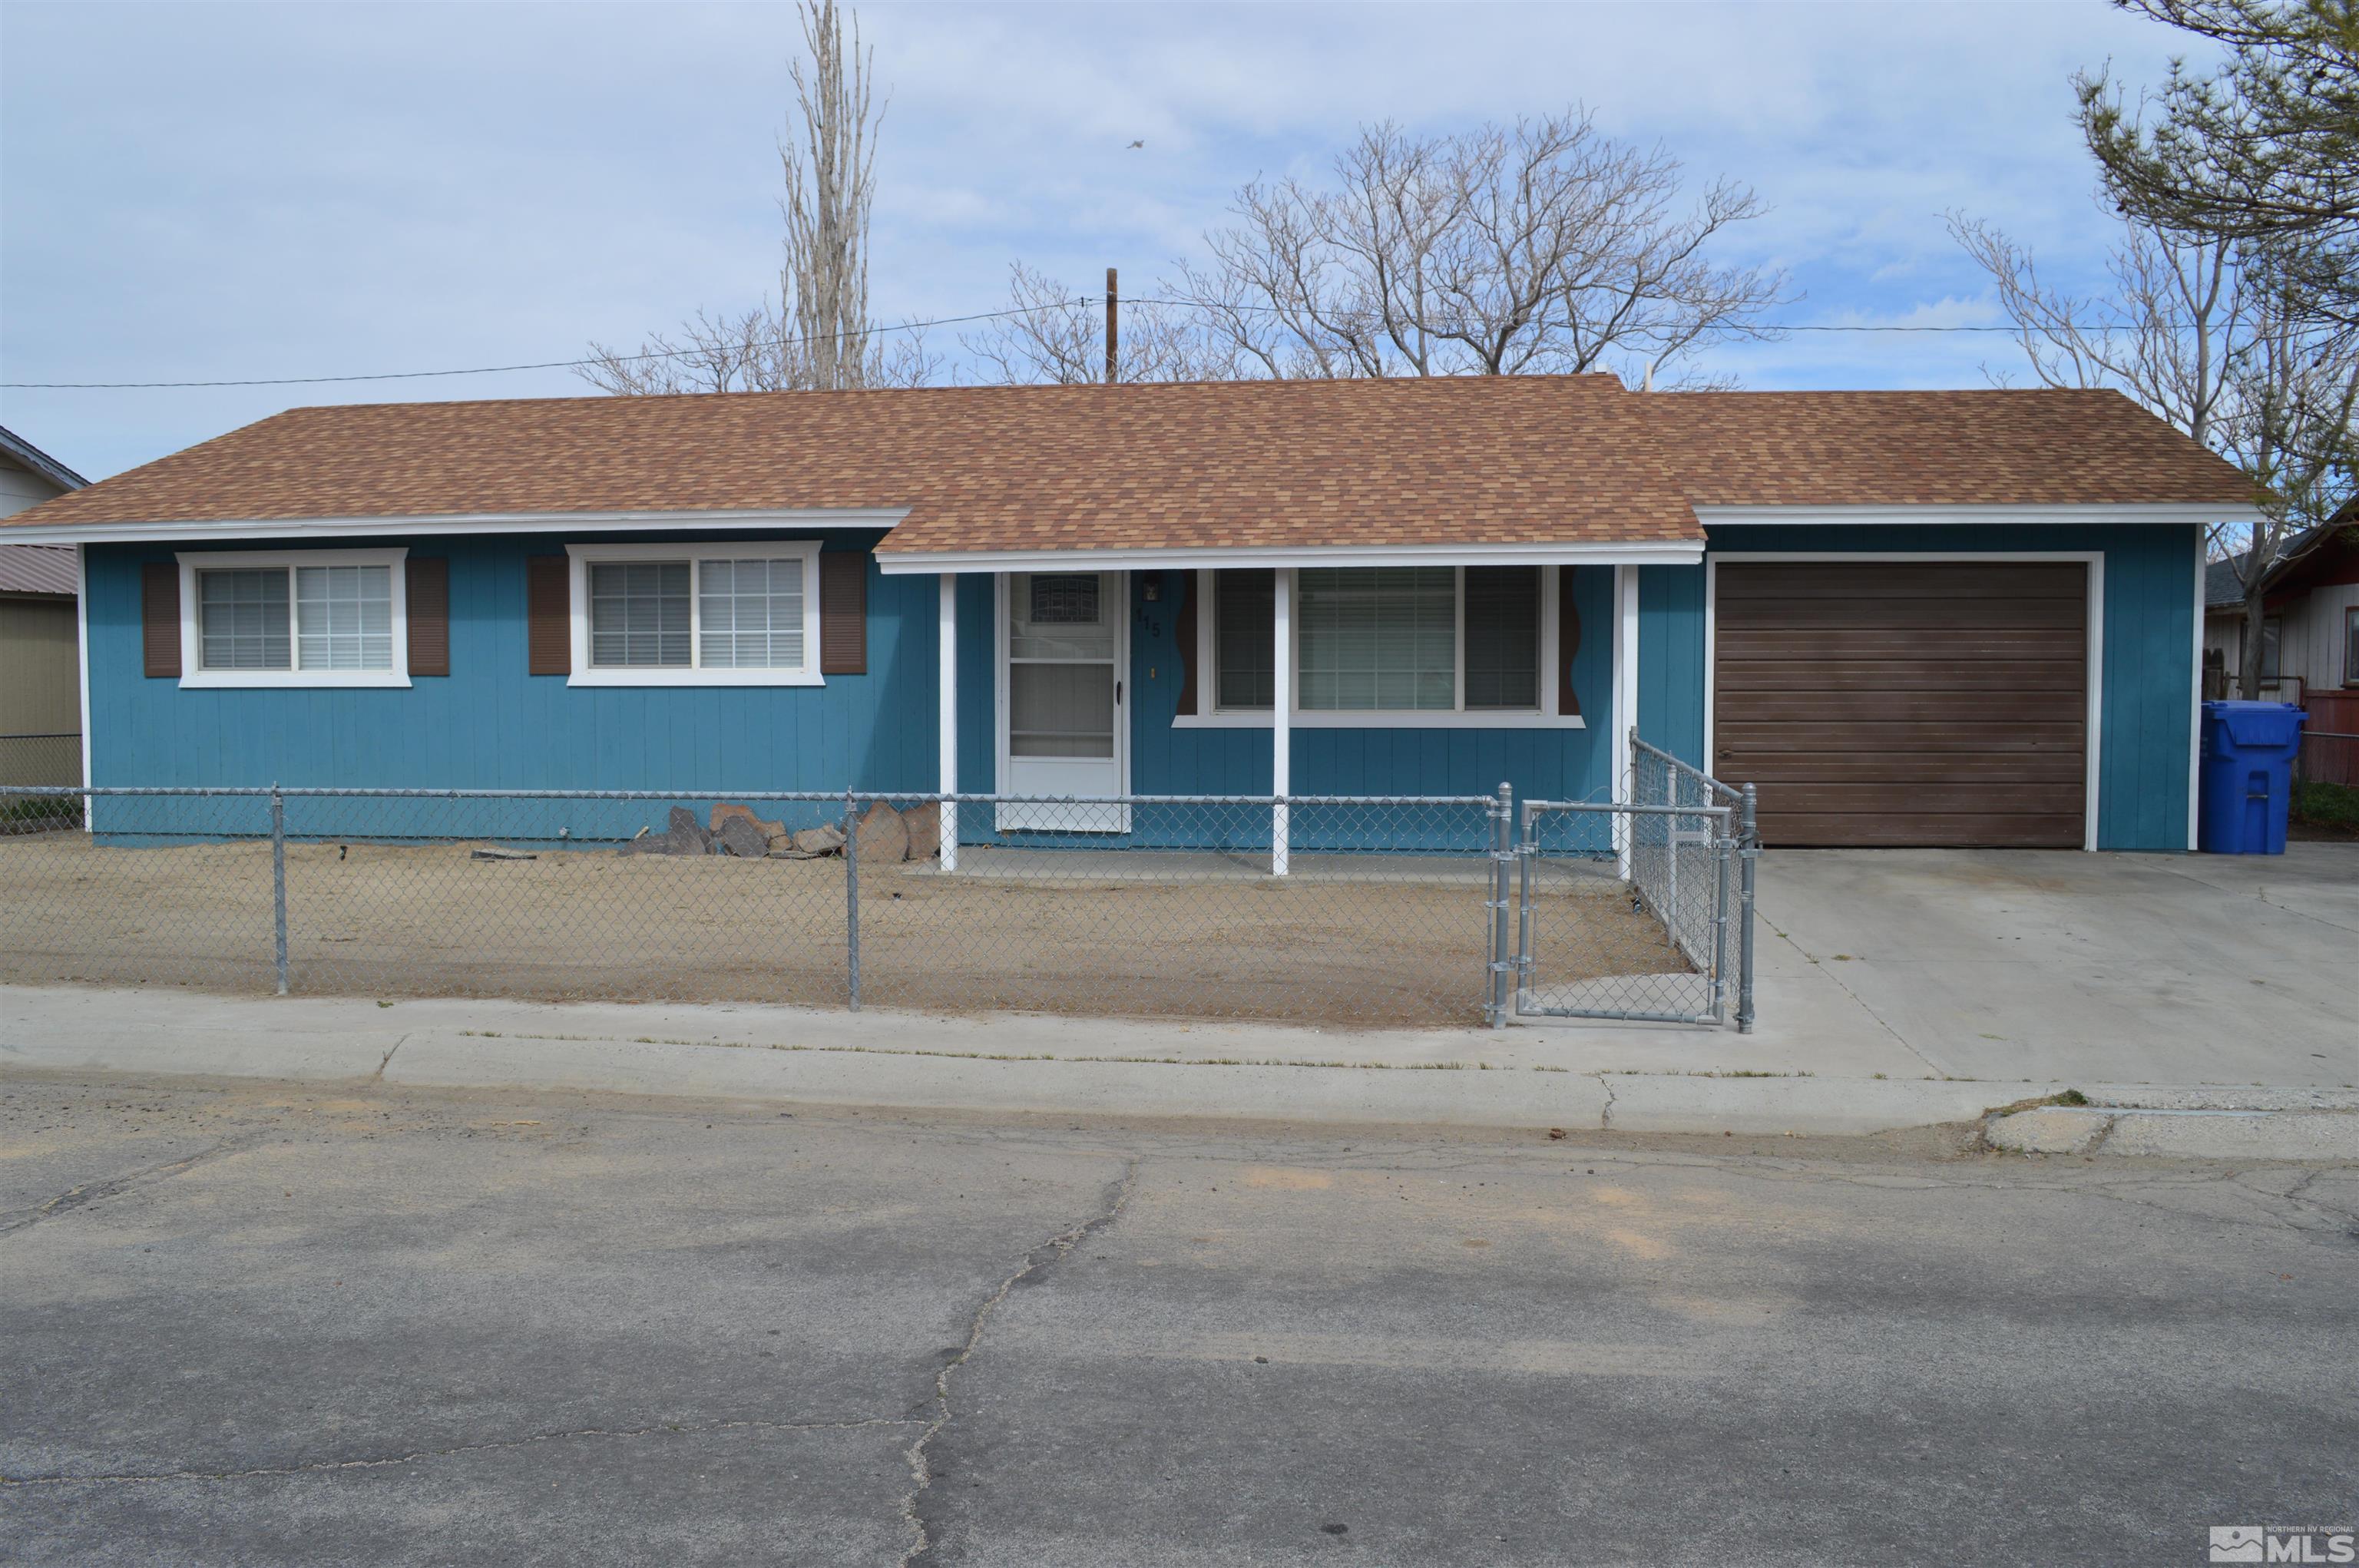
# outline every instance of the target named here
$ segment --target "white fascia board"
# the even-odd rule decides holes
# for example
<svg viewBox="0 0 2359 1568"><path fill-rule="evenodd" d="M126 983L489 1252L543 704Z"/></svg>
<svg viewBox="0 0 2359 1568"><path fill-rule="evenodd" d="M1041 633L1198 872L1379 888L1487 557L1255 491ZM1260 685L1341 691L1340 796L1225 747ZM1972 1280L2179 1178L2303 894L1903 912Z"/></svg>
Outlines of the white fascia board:
<svg viewBox="0 0 2359 1568"><path fill-rule="evenodd" d="M86 544L124 542L280 541L313 539L557 532L582 534L653 529L743 529L888 528L908 516L908 508L810 508L801 509L489 513L293 519L181 521L9 527L0 526L0 543Z"/></svg>
<svg viewBox="0 0 2359 1568"><path fill-rule="evenodd" d="M1087 549L960 552L878 553L880 572L890 575L955 572L1184 569L1234 567L1359 567L1455 564L1550 565L1555 564L1695 565L1702 561L1703 541L1611 543L1451 544L1385 546L1186 548L1092 550Z"/></svg>
<svg viewBox="0 0 2359 1568"><path fill-rule="evenodd" d="M1951 505L1895 506L1696 506L1695 516L1708 528L1714 525L1932 525L2210 524L2258 522L2262 516L2250 506L2207 503L2124 503L2018 506Z"/></svg>
<svg viewBox="0 0 2359 1568"><path fill-rule="evenodd" d="M1297 706L1289 711L1288 729L1531 730L1575 730L1588 727L1582 716L1549 714L1527 710L1303 710ZM1272 709L1219 711L1211 714L1179 714L1169 722L1173 729L1273 729Z"/></svg>

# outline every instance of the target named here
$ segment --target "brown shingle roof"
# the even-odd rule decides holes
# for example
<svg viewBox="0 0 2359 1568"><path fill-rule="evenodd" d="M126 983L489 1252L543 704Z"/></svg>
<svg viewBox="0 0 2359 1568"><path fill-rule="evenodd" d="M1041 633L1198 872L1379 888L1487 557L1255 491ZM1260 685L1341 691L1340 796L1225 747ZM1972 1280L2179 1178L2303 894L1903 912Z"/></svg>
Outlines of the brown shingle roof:
<svg viewBox="0 0 2359 1568"><path fill-rule="evenodd" d="M2016 506L2123 503L2251 503L2250 484L2234 468L2113 391L2039 388L1879 392L1669 393L1656 396L1649 405L1669 461L1687 495L1697 506L1989 505Z"/></svg>
<svg viewBox="0 0 2359 1568"><path fill-rule="evenodd" d="M1698 541L1692 506L2245 504L2249 491L2236 472L2114 393L2045 390L1632 395L1608 376L1387 381L994 387L346 406L293 409L0 521L50 526L535 513L907 508L881 550L897 554L990 550Z"/></svg>
<svg viewBox="0 0 2359 1568"><path fill-rule="evenodd" d="M886 550L1296 546L1325 544L1698 540L1701 528L1654 457L1636 403L1608 376L1487 381L1297 382L965 388L353 406L294 409L44 505L22 517L42 525L589 511L908 507Z"/></svg>

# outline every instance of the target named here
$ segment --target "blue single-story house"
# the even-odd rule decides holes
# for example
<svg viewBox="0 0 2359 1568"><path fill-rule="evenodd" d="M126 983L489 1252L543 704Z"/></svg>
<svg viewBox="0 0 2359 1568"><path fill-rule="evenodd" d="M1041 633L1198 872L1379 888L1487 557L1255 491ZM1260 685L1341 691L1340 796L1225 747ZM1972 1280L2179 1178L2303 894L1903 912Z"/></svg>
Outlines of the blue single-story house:
<svg viewBox="0 0 2359 1568"><path fill-rule="evenodd" d="M80 548L87 776L92 784L745 790L955 791L1041 796L1482 793L1506 780L1524 797L1601 798L1625 774L1628 730L1726 779L1759 783L1767 843L2190 848L2206 524L2251 516L2247 484L2230 467L2111 392L1632 393L1609 376L1403 381L994 387L350 406L293 409L5 519L0 538ZM1021 807L968 808L961 837L1026 828Z"/></svg>

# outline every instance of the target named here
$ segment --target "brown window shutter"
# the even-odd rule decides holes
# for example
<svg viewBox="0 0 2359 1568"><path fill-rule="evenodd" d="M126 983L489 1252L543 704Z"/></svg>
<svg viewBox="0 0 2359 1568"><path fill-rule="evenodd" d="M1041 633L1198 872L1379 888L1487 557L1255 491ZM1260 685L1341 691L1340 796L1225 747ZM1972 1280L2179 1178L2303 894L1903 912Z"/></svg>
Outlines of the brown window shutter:
<svg viewBox="0 0 2359 1568"><path fill-rule="evenodd" d="M412 556L406 559L405 601L407 613L408 672L412 677L428 676L447 677L450 673L448 558Z"/></svg>
<svg viewBox="0 0 2359 1568"><path fill-rule="evenodd" d="M866 552L824 551L820 556L821 656L820 668L821 674L865 674L867 572L870 558Z"/></svg>
<svg viewBox="0 0 2359 1568"><path fill-rule="evenodd" d="M566 556L536 556L527 558L528 672L533 675L567 675L571 673L570 561Z"/></svg>
<svg viewBox="0 0 2359 1568"><path fill-rule="evenodd" d="M1195 571L1182 571L1177 573L1179 580L1179 606L1174 622L1180 674L1180 684L1176 709L1178 715L1195 715L1198 712L1198 586L1202 575Z"/></svg>
<svg viewBox="0 0 2359 1568"><path fill-rule="evenodd" d="M1557 655L1557 671L1559 679L1558 711L1561 716L1579 716L1580 709L1571 671L1574 658L1579 649L1582 631L1575 593L1575 566L1564 565L1560 568L1559 596L1560 625Z"/></svg>
<svg viewBox="0 0 2359 1568"><path fill-rule="evenodd" d="M178 679L182 675L181 659L179 569L176 561L150 561L142 565L142 637L144 673L147 677Z"/></svg>

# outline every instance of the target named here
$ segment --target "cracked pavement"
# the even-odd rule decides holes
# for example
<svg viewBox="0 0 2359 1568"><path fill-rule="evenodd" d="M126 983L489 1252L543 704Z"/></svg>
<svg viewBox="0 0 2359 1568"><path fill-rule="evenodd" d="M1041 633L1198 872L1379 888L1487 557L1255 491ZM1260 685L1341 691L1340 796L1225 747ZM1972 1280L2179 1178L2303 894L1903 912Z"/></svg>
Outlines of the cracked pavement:
<svg viewBox="0 0 2359 1568"><path fill-rule="evenodd" d="M919 1116L587 1096L15 1077L0 1094L0 1556L13 1563L697 1563L1075 1564L1603 1563L2199 1562L2210 1523L2351 1520L2359 1493L2359 1170L1993 1157L1937 1134L1860 1140L1386 1132Z"/></svg>

